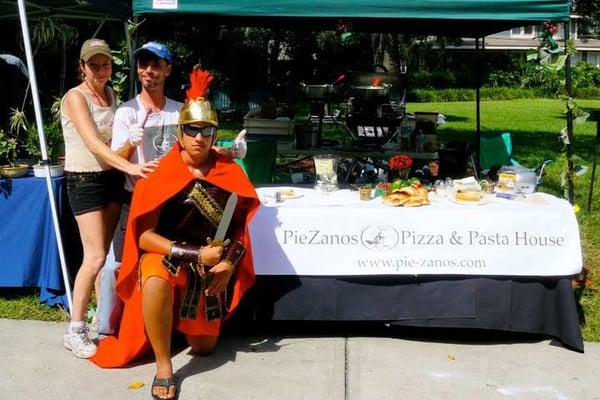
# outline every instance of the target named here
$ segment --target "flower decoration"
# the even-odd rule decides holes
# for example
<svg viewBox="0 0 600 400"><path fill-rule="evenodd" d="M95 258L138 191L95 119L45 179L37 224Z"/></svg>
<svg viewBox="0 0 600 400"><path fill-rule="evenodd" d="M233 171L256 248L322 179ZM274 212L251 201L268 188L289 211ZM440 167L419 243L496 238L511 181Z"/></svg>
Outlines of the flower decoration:
<svg viewBox="0 0 600 400"><path fill-rule="evenodd" d="M558 33L558 28L556 24L548 21L543 24L543 30L540 36L541 42L550 53L559 53L559 47L558 43L553 36Z"/></svg>
<svg viewBox="0 0 600 400"><path fill-rule="evenodd" d="M413 160L410 156L404 154L400 154L392 157L388 160L388 166L390 170L397 171L407 169L412 166Z"/></svg>
<svg viewBox="0 0 600 400"><path fill-rule="evenodd" d="M350 28L350 24L351 25L349 21L339 20L336 25L336 31L337 31L341 34L349 32Z"/></svg>

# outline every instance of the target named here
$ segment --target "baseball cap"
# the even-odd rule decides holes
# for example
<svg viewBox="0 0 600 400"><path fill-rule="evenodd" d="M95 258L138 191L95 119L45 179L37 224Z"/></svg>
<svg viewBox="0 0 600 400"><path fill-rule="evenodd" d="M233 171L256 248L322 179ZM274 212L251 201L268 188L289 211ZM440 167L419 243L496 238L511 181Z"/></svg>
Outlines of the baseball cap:
<svg viewBox="0 0 600 400"><path fill-rule="evenodd" d="M167 47L163 44L158 42L151 41L146 43L139 48L134 52L134 57L138 57L140 53L145 52L143 51L149 52L160 58L165 59L168 63L172 63L172 57L171 53Z"/></svg>
<svg viewBox="0 0 600 400"><path fill-rule="evenodd" d="M101 39L93 38L95 39L89 39L84 42L81 48L80 54L80 58L86 62L93 56L97 54L102 54L107 56L112 59L111 49L105 41Z"/></svg>

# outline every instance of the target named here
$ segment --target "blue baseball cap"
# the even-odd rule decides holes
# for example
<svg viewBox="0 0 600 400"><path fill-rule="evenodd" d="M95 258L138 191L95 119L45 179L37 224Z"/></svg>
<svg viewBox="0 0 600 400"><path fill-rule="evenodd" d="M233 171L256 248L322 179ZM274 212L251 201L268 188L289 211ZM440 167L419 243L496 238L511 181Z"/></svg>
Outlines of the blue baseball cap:
<svg viewBox="0 0 600 400"><path fill-rule="evenodd" d="M139 48L134 52L134 57L138 57L140 53L145 52L149 52L160 58L165 59L168 63L172 63L172 57L171 53L167 47L163 44L158 42L151 41L146 43Z"/></svg>

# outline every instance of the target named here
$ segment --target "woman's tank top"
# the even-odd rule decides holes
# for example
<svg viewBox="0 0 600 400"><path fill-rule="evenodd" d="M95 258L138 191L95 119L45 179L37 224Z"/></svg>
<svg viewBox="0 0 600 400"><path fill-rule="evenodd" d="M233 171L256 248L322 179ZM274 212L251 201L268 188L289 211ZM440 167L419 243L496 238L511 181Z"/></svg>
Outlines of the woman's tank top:
<svg viewBox="0 0 600 400"><path fill-rule="evenodd" d="M65 146L65 170L72 172L97 172L107 170L112 168L99 157L93 154L85 144L81 136L73 124L72 120L65 113L61 112L61 122ZM101 107L95 104L80 88L72 88L85 96L87 103L89 109L97 127L99 139L110 147L114 115L117 108L116 103L116 98L113 89L108 86L108 94L111 101L111 105L107 107ZM61 107L65 97L61 101Z"/></svg>

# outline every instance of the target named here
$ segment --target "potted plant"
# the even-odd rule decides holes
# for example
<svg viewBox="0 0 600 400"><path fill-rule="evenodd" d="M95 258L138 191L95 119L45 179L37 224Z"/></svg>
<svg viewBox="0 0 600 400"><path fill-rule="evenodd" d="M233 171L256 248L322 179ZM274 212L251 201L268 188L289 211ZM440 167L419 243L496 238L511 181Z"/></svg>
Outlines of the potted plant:
<svg viewBox="0 0 600 400"><path fill-rule="evenodd" d="M28 171L28 166L19 164L16 163L17 151L17 140L2 129L0 129L0 175L6 178L14 178L25 175Z"/></svg>
<svg viewBox="0 0 600 400"><path fill-rule="evenodd" d="M61 127L59 121L60 99L56 99L51 109L53 117L51 122L44 125L44 131L47 149L48 158L50 165L50 176L61 176L64 172L64 167L59 161L64 152L64 142ZM37 129L35 126L31 126L27 129L27 133L24 148L31 157L41 159L41 153ZM40 164L33 165L34 175L41 178L45 177L45 168Z"/></svg>

